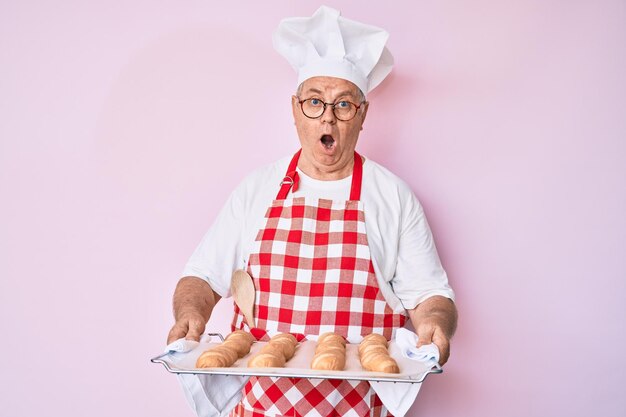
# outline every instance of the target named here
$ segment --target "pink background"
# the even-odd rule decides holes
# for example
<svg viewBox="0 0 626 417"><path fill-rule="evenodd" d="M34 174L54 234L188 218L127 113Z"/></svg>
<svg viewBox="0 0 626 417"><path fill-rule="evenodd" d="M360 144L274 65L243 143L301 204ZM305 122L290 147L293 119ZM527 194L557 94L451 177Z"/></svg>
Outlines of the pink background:
<svg viewBox="0 0 626 417"><path fill-rule="evenodd" d="M296 83L290 66L271 49L271 34L281 17L312 14L319 2L262 2L152 1L3 2L0 6L0 304L1 323L0 416L191 416L175 377L147 360L162 349L171 320L170 298L181 269L232 188L250 170L295 151L297 144L288 101ZM626 416L625 315L626 180L626 4L622 1L509 1L333 1L345 16L387 28L397 65L391 77L370 96L371 107L358 149L404 178L415 190L427 212L442 257L456 291L461 318L450 361L443 375L429 378L409 416ZM230 307L224 301L209 326L225 330Z"/></svg>

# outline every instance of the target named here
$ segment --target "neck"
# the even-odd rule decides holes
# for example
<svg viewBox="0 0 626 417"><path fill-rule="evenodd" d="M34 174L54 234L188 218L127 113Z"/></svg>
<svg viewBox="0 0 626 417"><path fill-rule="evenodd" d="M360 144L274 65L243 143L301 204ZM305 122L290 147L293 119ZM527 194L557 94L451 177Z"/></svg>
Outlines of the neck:
<svg viewBox="0 0 626 417"><path fill-rule="evenodd" d="M319 164L311 163L301 156L298 163L298 168L308 176L316 180L331 181L344 179L352 174L354 166L354 158L350 158L346 162L339 166L327 166Z"/></svg>

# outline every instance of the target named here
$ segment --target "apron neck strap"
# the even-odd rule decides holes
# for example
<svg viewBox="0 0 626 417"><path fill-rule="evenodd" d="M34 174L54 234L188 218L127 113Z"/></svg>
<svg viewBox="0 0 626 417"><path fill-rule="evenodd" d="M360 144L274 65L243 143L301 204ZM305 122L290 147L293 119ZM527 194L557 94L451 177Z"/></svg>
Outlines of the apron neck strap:
<svg viewBox="0 0 626 417"><path fill-rule="evenodd" d="M293 186L293 191L297 191L299 183L299 178L297 170L296 170L302 150L301 148L292 158L286 172L285 176L282 181L280 189L275 200L284 200ZM362 180L362 158L355 150L354 155L354 162L350 195L350 201L356 201L360 200Z"/></svg>
<svg viewBox="0 0 626 417"><path fill-rule="evenodd" d="M361 196L362 174L362 158L355 150L354 155L354 164L352 178L350 197L350 201L359 201Z"/></svg>
<svg viewBox="0 0 626 417"><path fill-rule="evenodd" d="M296 170L298 162L302 149L299 149L292 158L284 178L283 179L280 184L281 186L276 198L276 200L284 200L287 196L293 185L294 192L297 190L299 181L298 174Z"/></svg>

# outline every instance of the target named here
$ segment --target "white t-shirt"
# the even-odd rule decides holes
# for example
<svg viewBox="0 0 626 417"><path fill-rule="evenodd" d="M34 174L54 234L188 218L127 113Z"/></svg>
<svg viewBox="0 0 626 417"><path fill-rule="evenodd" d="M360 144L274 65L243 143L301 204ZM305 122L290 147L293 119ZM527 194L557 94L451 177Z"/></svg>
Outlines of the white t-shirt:
<svg viewBox="0 0 626 417"><path fill-rule="evenodd" d="M404 313L405 309L411 309L429 297L439 295L454 299L454 294L448 283L447 275L440 262L429 226L422 207L413 193L403 181L383 167L367 158L364 163L361 196L365 217L367 236L375 272L382 294L395 312ZM258 231L264 226L266 210L275 198L290 161L292 156L288 156L247 176L232 193L213 224L187 263L182 276L195 276L206 280L215 291L223 297L230 296L229 286L233 269L246 267L249 254ZM299 188L295 193L290 192L287 198L300 197L345 200L349 199L352 177L334 181L315 180L298 169L300 178Z"/></svg>

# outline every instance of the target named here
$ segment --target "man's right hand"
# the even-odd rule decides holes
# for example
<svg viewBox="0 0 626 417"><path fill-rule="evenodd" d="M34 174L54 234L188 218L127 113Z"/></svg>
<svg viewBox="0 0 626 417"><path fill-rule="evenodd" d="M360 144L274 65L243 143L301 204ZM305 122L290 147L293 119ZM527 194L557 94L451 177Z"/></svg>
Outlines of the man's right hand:
<svg viewBox="0 0 626 417"><path fill-rule="evenodd" d="M193 277L185 277L180 279L175 290L173 300L173 306L175 322L168 335L167 342L168 344L181 338L198 341L203 333L207 322L215 305L219 300L221 296L214 292L207 282L201 278Z"/></svg>
<svg viewBox="0 0 626 417"><path fill-rule="evenodd" d="M176 340L183 338L190 340L199 341L201 336L204 332L206 324L205 319L200 315L189 315L178 318L168 334L167 344L169 344Z"/></svg>

